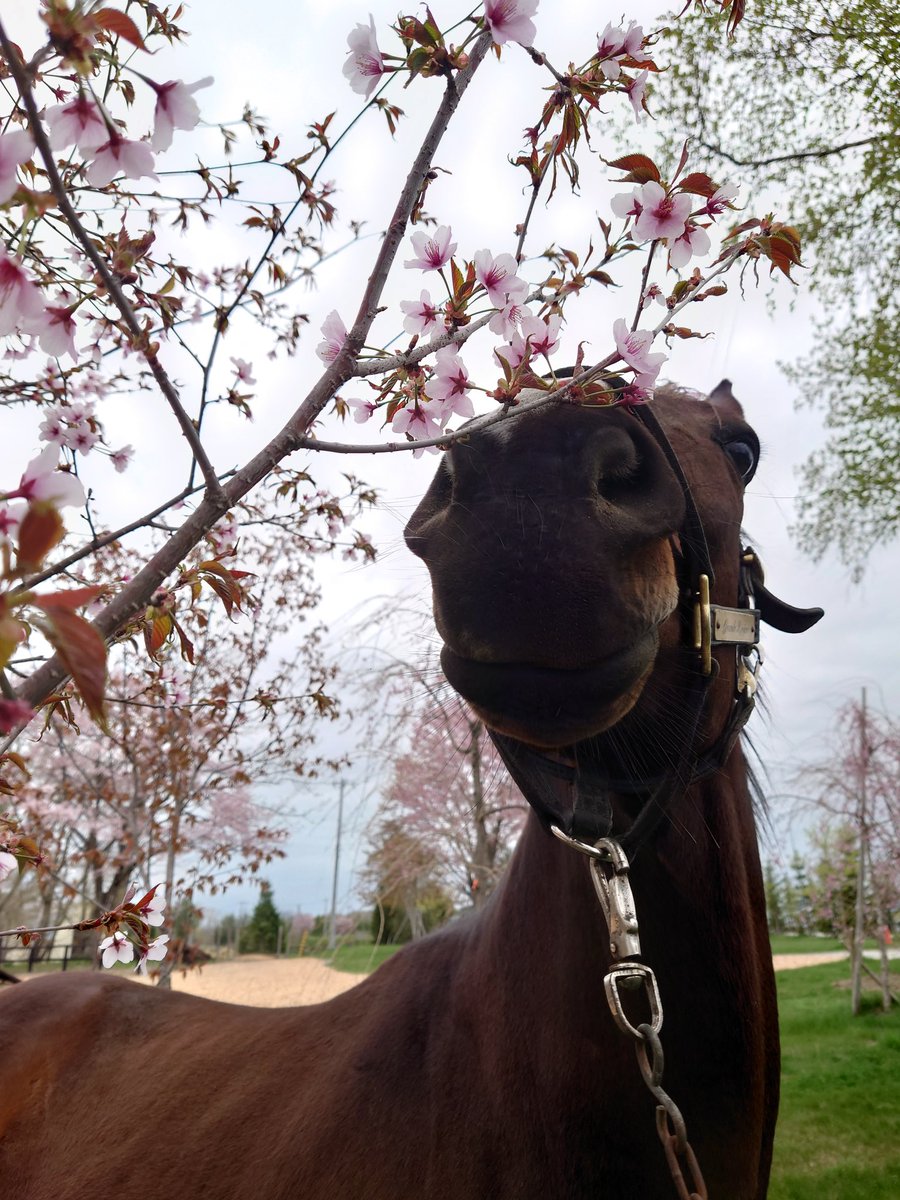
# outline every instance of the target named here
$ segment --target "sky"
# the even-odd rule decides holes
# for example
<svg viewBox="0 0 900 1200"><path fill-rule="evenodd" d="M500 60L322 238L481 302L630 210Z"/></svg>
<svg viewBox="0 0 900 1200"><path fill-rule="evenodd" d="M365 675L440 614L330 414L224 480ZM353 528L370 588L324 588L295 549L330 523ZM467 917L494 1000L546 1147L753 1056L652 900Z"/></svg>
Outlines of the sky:
<svg viewBox="0 0 900 1200"><path fill-rule="evenodd" d="M804 836L787 825L785 794L803 789L794 777L801 763L827 753L835 710L867 686L871 703L900 709L895 603L898 557L896 546L873 553L861 585L832 557L815 564L801 554L789 531L795 514L798 466L823 438L820 413L795 407L795 393L778 366L811 350L812 303L801 275L799 288L780 282L770 309L766 290L732 288L725 299L705 302L693 321L715 336L674 345L663 377L706 392L727 376L763 444L763 461L748 490L745 527L760 553L771 590L792 605L824 607L827 616L813 630L798 638L764 630L766 711L753 716L750 732L769 773L773 830L764 836L764 853L780 864ZM308 4L275 0L197 0L186 13L190 42L144 67L155 79L216 77L199 95L203 117L212 124L236 118L246 102L266 116L285 144L306 149L306 125L332 111L338 129L360 110L342 74L347 33L372 12L383 52L395 50L388 27L398 11L394 2ZM219 467L244 458L278 428L321 371L314 353L321 321L336 308L349 325L399 188L441 93L438 81L417 80L406 91L396 81L387 96L407 112L396 140L388 138L382 116L369 112L332 160L341 220L366 219L362 239L318 268L315 289L295 298L311 322L296 358L266 361L268 344L248 320L234 323L226 353L252 361L258 382L254 424L244 426L232 411L220 414L212 431L212 456ZM524 214L523 173L509 165L521 146L521 130L537 120L547 79L515 45L481 67L435 160L441 169L429 191L426 208L442 223L451 224L462 255L514 249L514 227ZM349 467L382 492L380 508L360 521L379 549L375 566L318 560L324 617L336 655L347 655L359 643L358 613L390 596L427 606L425 569L402 545L402 530L437 465L433 456L384 455L353 459ZM268 872L281 910L326 911L330 902L338 786L330 781L294 798L300 811L286 859ZM333 733L324 748L349 754L338 908L357 906L356 874L365 858L365 831L377 801L378 765L367 752L361 716ZM596 158L585 167L578 198L561 186L552 204L536 211L525 253L538 254L552 241L583 253L600 216L610 217L610 172ZM112 442L140 439L149 465L123 476L116 511L139 510L173 439L163 414L133 407L108 413ZM620 23L621 10L567 0L565 21L551 19L555 7L545 0L537 13L538 46L558 68L587 57L607 19ZM624 275L619 292L594 289L568 309L564 344L554 362L572 361L579 340L598 356L609 352L613 320L634 310L637 281ZM390 309L375 328L386 341L399 331L396 301L415 297L428 282L396 266L384 297ZM644 144L625 101L613 135L604 123L593 135L603 157L614 158ZM218 262L242 251L240 232L196 229L189 252ZM261 197L293 199L290 180L260 174ZM180 135L165 164L191 166L195 135ZM373 424L326 429L343 440L379 440ZM244 912L254 903L254 891L244 888L210 907ZM0 0L3 15L27 32L21 0ZM466 7L436 0L431 9L444 27ZM336 479L348 463L318 459L316 477ZM656 4L641 3L625 13L652 28ZM481 352L468 347L465 361L477 371L489 362L490 343ZM212 130L196 135L206 157L217 155L219 140ZM526 262L523 275L537 280L543 268ZM341 245L345 236L338 230L328 245Z"/></svg>

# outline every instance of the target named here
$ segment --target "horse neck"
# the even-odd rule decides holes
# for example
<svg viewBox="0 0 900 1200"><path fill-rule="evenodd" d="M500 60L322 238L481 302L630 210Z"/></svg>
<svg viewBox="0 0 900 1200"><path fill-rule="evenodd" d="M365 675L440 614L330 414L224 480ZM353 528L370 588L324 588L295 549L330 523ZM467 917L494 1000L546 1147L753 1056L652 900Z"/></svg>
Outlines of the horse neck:
<svg viewBox="0 0 900 1200"><path fill-rule="evenodd" d="M755 966L768 952L756 836L743 759L737 748L725 768L713 777L697 783L675 800L671 815L633 856L630 873L641 934L643 960L657 970L664 999L682 1005L701 981L726 975L731 979ZM586 857L548 834L532 814L502 884L484 916L480 940L496 972L500 970L519 1007L531 1002L548 1034L558 1013L560 1027L593 1029L609 1021L602 981L611 961L607 928L591 881ZM737 988L729 988L725 1002L744 1007ZM752 1007L759 986L749 983L746 1003Z"/></svg>

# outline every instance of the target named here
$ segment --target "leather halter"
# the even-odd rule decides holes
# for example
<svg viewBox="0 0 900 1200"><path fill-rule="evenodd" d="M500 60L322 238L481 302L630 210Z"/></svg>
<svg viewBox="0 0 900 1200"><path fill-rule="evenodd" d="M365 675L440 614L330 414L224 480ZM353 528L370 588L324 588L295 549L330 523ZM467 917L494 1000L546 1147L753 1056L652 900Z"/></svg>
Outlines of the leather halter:
<svg viewBox="0 0 900 1200"><path fill-rule="evenodd" d="M715 579L704 528L687 479L669 439L649 405L639 405L630 410L654 438L681 486L685 502L685 516L674 550L683 599L681 607L686 646L691 657L696 656L683 691L683 710L687 715L686 728L676 760L663 772L649 777L626 773L617 779L589 754L590 740L554 751L540 750L507 735L490 731L491 737L515 783L547 829L553 826L579 841L592 843L611 834L613 821L612 795L643 796L643 804L629 828L614 835L629 856L647 839L667 813L675 797L695 781L722 769L755 705L760 619L784 632L799 633L811 627L825 614L821 608L797 609L777 599L765 588L762 567L753 550L742 550L737 608L709 604L709 591ZM718 669L710 650L717 645L735 646L735 688L729 715L714 744L703 752L695 749L707 696Z"/></svg>

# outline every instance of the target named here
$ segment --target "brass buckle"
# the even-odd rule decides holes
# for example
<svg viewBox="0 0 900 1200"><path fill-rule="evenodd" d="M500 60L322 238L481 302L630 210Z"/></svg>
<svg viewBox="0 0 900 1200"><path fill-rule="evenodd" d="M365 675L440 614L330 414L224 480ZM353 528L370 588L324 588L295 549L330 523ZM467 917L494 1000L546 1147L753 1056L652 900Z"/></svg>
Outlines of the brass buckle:
<svg viewBox="0 0 900 1200"><path fill-rule="evenodd" d="M753 648L758 647L760 632L760 612L754 608L740 608L710 604L709 577L701 574L698 581L698 591L694 606L693 621L694 649L700 652L702 673L708 677L712 671L712 646L731 645L738 647Z"/></svg>

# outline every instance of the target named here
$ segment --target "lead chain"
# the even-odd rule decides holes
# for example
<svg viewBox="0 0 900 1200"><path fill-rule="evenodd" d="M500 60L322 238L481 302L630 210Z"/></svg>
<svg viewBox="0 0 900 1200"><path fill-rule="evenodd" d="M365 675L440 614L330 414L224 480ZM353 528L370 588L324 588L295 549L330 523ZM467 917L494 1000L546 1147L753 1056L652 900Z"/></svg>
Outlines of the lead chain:
<svg viewBox="0 0 900 1200"><path fill-rule="evenodd" d="M606 921L613 964L604 979L604 986L611 1013L618 1028L634 1042L638 1065L647 1088L657 1101L656 1128L679 1200L708 1200L708 1192L696 1157L687 1137L684 1120L678 1107L662 1086L664 1057L659 1035L663 1021L663 1007L655 974L651 967L633 960L641 955L638 921L629 876L629 862L621 845L612 838L601 839L592 845L571 837L552 825L553 834L588 857L592 880ZM642 986L649 1012L650 1021L634 1025L627 1015L621 991L637 991Z"/></svg>

